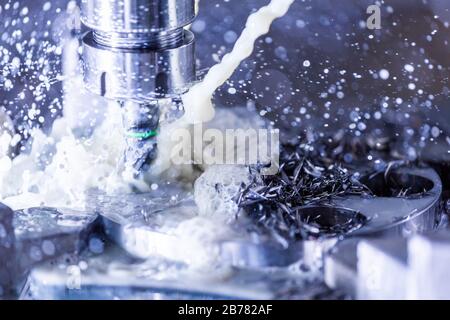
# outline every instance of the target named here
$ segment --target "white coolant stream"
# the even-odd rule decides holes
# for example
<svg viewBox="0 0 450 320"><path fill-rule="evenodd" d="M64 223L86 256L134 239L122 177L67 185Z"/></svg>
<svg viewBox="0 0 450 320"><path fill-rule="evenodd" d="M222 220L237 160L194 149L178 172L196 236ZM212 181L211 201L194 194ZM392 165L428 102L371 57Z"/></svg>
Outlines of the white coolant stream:
<svg viewBox="0 0 450 320"><path fill-rule="evenodd" d="M192 123L205 122L211 120L214 116L214 108L212 102L212 97L215 91L228 80L239 66L241 62L250 56L253 52L256 40L261 36L269 32L270 27L274 20L285 15L294 0L272 0L270 4L262 8L250 16L247 21L246 26L241 35L236 42L233 49L229 54L225 55L220 63L212 67L201 82L192 87L183 97L185 112L183 120Z"/></svg>
<svg viewBox="0 0 450 320"><path fill-rule="evenodd" d="M67 86L64 117L55 121L51 135L46 135L38 129L33 134L33 146L30 154L23 154L12 160L5 156L0 155L0 195L3 202L15 209L41 205L82 209L85 202L85 193L88 189L97 188L107 192L111 190L124 192L131 191L126 187L131 182L121 177L117 168L124 146L124 141L121 131L116 129L121 125L120 109L117 104L109 102L86 93L80 94L82 82L74 79L73 75L76 59L76 39L67 45L68 52L73 51L73 56L65 59ZM269 4L251 15L248 19L246 26L231 52L223 57L222 61L210 69L204 79L183 96L185 115L177 121L162 128L158 143L159 155L153 166L148 183L133 181L142 191L149 190L148 184L155 182L155 177L164 173L173 166L171 162L172 136L174 130L213 119L215 112L212 102L212 97L217 88L226 82L243 60L250 56L253 51L256 40L268 32L273 21L286 14L290 6L296 0L272 0ZM89 105L91 110L96 109L100 119L91 119L87 115L81 122L93 123L96 128L92 136L83 140L73 133L77 126L83 126L80 122L80 116L84 111L80 109L83 105ZM52 156L48 162L42 159L50 148ZM193 174L191 169L186 166L185 175Z"/></svg>
<svg viewBox="0 0 450 320"><path fill-rule="evenodd" d="M190 125L209 121L214 118L215 110L212 101L214 92L230 78L242 61L249 57L253 52L256 40L261 36L269 32L270 27L275 19L279 18L285 15L295 0L272 0L267 6L263 7L256 12L250 15L247 21L245 29L237 40L232 51L228 54L224 56L221 62L211 68L202 81L191 88L183 97L183 101L185 112L184 116L176 122L169 125L161 130L162 134L159 137L159 156L155 163L153 170L156 174L160 174L172 166L171 162L174 139L173 134L177 129L189 127Z"/></svg>

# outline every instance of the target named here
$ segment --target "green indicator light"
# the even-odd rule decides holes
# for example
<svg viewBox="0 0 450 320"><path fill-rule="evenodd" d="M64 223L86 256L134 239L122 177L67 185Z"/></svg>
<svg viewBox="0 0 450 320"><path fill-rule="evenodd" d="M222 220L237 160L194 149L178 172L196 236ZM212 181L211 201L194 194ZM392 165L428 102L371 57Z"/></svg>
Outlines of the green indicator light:
<svg viewBox="0 0 450 320"><path fill-rule="evenodd" d="M151 131L143 132L130 132L126 133L127 136L132 138L141 139L146 139L151 138L157 136L157 131L153 130L149 130Z"/></svg>

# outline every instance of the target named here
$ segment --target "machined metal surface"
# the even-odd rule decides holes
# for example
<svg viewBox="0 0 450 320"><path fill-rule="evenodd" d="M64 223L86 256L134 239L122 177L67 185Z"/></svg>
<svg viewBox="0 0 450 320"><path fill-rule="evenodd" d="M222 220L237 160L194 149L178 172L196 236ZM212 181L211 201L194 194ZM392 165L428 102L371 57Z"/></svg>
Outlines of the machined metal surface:
<svg viewBox="0 0 450 320"><path fill-rule="evenodd" d="M438 174L433 169L427 168L401 167L393 170L391 174L392 180L384 179L383 174L379 173L374 176L373 181L367 185L375 190L375 196L371 197L349 196L341 199L337 198L330 201L331 205L339 206L360 212L367 218L367 223L361 228L355 231L351 236L366 236L396 234L405 236L419 232L423 232L435 230L441 219L440 203L442 191L442 183ZM400 194L391 194L398 192L409 192L405 197ZM379 189L384 190L383 193L377 193Z"/></svg>
<svg viewBox="0 0 450 320"><path fill-rule="evenodd" d="M380 173L371 176L371 181L365 181L377 197L362 198L354 196L333 200L332 203L356 210L367 217L367 223L361 228L353 233L351 238L340 243L324 257L324 280L330 288L340 289L355 297L357 296L358 288L362 295L373 297L376 291L366 291L364 286L358 285L358 249L362 239L385 238L396 242L391 247L381 240L382 244L366 245L374 250L367 250L363 252L377 252L378 248L383 247L385 251L396 250L395 244L407 243L405 240L393 240L397 237L408 237L418 233L433 232L439 225L442 215L441 201L442 183L438 175L433 169L425 168L414 168L402 167L394 170L391 176L392 180L387 179ZM389 258L384 261L398 267L402 264L391 261L405 261L400 258ZM408 195L400 196L396 192L408 190ZM365 256L369 258L374 255L366 254ZM365 265L375 263L366 261Z"/></svg>
<svg viewBox="0 0 450 320"><path fill-rule="evenodd" d="M450 299L450 282L448 276L448 267L450 260L450 230L447 228L436 233L424 235L419 235L414 237L409 241L407 249L408 261L408 273L409 281L406 294L406 297L412 299L425 299L446 300Z"/></svg>
<svg viewBox="0 0 450 320"><path fill-rule="evenodd" d="M20 256L20 263L23 268L27 268L33 264L56 257L64 253L79 252L87 246L90 236L96 224L98 216L94 213L89 213L72 210L48 208L43 207L41 208L31 208L14 212L14 228L16 241L15 246L18 252L22 253Z"/></svg>
<svg viewBox="0 0 450 320"><path fill-rule="evenodd" d="M446 299L450 297L449 283L446 276L449 258L450 238L449 228L445 228L435 232L431 232L423 234L416 234L406 238L396 235L361 238L355 238L344 241L331 251L325 261L324 279L329 288L338 289L357 299Z"/></svg>
<svg viewBox="0 0 450 320"><path fill-rule="evenodd" d="M75 257L70 261L60 261L57 265L64 265L65 267L55 268L55 264L46 264L34 269L29 278L28 298L37 299L137 299L269 299L274 297L268 285L258 281L262 278L241 277L231 270L225 271L228 281L223 283L220 270L216 276L212 274L206 277L187 272L185 266L155 258L148 261L136 260L117 248L110 247L101 255L85 254L79 257ZM84 261L89 267L85 269L79 267L79 261ZM242 281L247 282L249 286L241 286Z"/></svg>
<svg viewBox="0 0 450 320"><path fill-rule="evenodd" d="M336 197L322 204L300 208L299 213L304 222L311 223L312 231L317 230L317 237L300 241L287 242L283 240L278 241L247 233L249 221L242 220L237 222L235 237L218 241L215 250L219 252L218 259L224 263L239 267L284 267L301 260L306 265L320 268L325 254L339 241L345 237L363 237L379 235L398 234L406 236L414 233L435 230L440 217L439 202L442 186L439 178L433 169L411 168L400 168L395 170L396 174L417 178L404 181L406 189L411 181L425 183L430 189L415 186L424 192L408 197L372 197L354 196ZM121 205L112 203L110 207L99 207L98 211L103 217L107 232L113 240L130 253L138 257L147 258L156 255L161 255L168 259L183 260L183 242L176 234L169 232L167 227L160 224L154 213L159 211L169 222L171 215L177 216L179 220L172 225L175 226L185 219L191 219L196 216L197 209L192 199L188 199L171 203L154 195L130 195L128 203L133 203L140 208L141 213L132 208L127 216L124 211L110 210ZM321 234L321 228L328 230L329 234ZM330 231L339 230L336 234ZM141 207L139 203L146 204ZM125 201L123 196L120 201ZM145 217L142 212L146 212Z"/></svg>
<svg viewBox="0 0 450 320"><path fill-rule="evenodd" d="M3 235L0 249L8 252L1 252L0 277L1 296L8 298L18 296L27 274L32 267L44 261L48 261L65 254L81 252L89 243L90 237L95 228L97 220L97 215L77 211L48 208L31 208L14 212L5 206L0 211L0 230Z"/></svg>
<svg viewBox="0 0 450 320"><path fill-rule="evenodd" d="M357 289L357 247L360 239L356 238L352 238L341 242L326 254L324 258L324 281L330 288L342 290L351 296L355 298Z"/></svg>
<svg viewBox="0 0 450 320"><path fill-rule="evenodd" d="M247 236L241 237L237 231L234 238L219 240L212 243L205 243L205 247L201 246L195 246L196 250L205 252L191 252L191 243L180 237L174 232L180 224L196 217L198 209L190 195L182 195L176 200L170 193L164 197L158 194L124 195L119 199L114 197L105 197L95 205L97 211L102 217L105 230L108 237L130 254L138 258L147 259L153 257L162 257L173 261L186 262L191 255L205 256L212 252L217 255L218 261L225 265L241 267L262 267L287 266L296 262L302 258L306 252L314 252L314 248L318 247L315 242L305 243L290 246L288 250L277 243L258 244L250 242ZM245 227L241 226L240 230L245 233Z"/></svg>
<svg viewBox="0 0 450 320"><path fill-rule="evenodd" d="M395 235L384 237L352 238L340 243L326 255L324 265L324 281L331 288L341 290L353 298L368 299L374 299L378 298L389 299L401 299L406 297L406 281L408 266L407 247L408 243L408 239Z"/></svg>
<svg viewBox="0 0 450 320"><path fill-rule="evenodd" d="M90 253L84 253L79 256L57 260L52 263L44 263L34 269L28 279L28 285L22 296L23 299L247 299L251 300L284 299L304 299L339 298L338 294L331 291L321 283L317 273L299 270L298 264L294 268L277 270L226 268L193 270L182 264L154 257L145 261L134 259L116 247L110 246L100 255L94 255Z"/></svg>
<svg viewBox="0 0 450 320"><path fill-rule="evenodd" d="M408 240L404 238L386 237L380 239L364 240L359 243L357 249L357 268L358 269L356 298L361 299L388 299L392 300L405 299L407 294L408 274L408 257L407 252Z"/></svg>
<svg viewBox="0 0 450 320"><path fill-rule="evenodd" d="M93 197L92 204L95 209L102 217L106 234L117 244L130 254L136 257L146 259L157 256L174 261L184 262L189 259L191 244L180 238L174 231L180 224L196 217L198 210L190 194L185 193L176 187L167 189L160 187L160 192L149 193L145 194L124 195L120 197L98 196ZM303 257L305 251L313 251L313 241L308 245L293 245L287 250L277 243L261 244L252 243L247 237L242 238L236 231L235 238L226 239L209 244L204 248L199 246L196 250L205 250L205 252L192 252L192 255L207 255L210 249L217 254L217 258L222 264L244 267L257 267L286 266L294 263ZM241 231L245 232L245 226L241 226Z"/></svg>

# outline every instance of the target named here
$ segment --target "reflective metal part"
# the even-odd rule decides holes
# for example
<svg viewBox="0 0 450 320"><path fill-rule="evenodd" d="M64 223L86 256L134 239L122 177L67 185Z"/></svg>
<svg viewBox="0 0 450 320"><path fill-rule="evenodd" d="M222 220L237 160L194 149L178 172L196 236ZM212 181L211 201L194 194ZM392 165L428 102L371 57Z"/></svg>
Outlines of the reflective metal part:
<svg viewBox="0 0 450 320"><path fill-rule="evenodd" d="M343 291L357 299L394 299L398 300L409 299L446 299L450 297L449 283L447 279L450 243L450 236L448 228L437 232L414 235L405 239L397 235L389 236L349 239L338 245L326 259L325 268L325 281L329 287Z"/></svg>
<svg viewBox="0 0 450 320"><path fill-rule="evenodd" d="M408 235L418 232L434 230L438 224L440 215L439 202L442 187L441 182L434 170L417 168L399 168L396 172L416 179L403 181L425 182L430 188L422 194L415 194L413 198L402 198L349 196L332 198L322 205L309 206L299 209L300 218L305 222L309 221L311 228L311 239L299 241L290 241L257 235L248 232L250 225L242 216L233 227L236 236L216 242L215 249L220 253L218 258L222 263L238 267L255 268L288 266L298 261L311 268L320 268L327 253L341 240L346 237L363 237L394 234ZM136 208L122 209L120 203L109 202L109 206L97 204L97 210L103 217L107 233L118 245L136 257L145 258L156 255L181 262L185 256L183 248L183 241L158 219L159 214L163 215L167 221L175 221L171 217L179 217L170 228L174 228L182 221L195 217L197 209L193 200L188 197L183 200L170 203L171 196L169 191L164 197L148 194L124 196L119 200L133 203Z"/></svg>
<svg viewBox="0 0 450 320"><path fill-rule="evenodd" d="M8 208L0 204L0 234L5 230L5 236L0 238L0 285L2 289L0 297L16 297L20 292L27 274L33 266L44 261L53 259L64 254L75 253L79 252L87 246L91 235L95 228L98 215L77 211L48 208L32 208L13 212Z"/></svg>
<svg viewBox="0 0 450 320"><path fill-rule="evenodd" d="M277 241L273 239L268 240L263 237L258 237L255 241L250 233L244 240L236 241L224 241L221 245L221 257L225 263L230 263L234 266L255 268L266 267L285 267L301 261L303 265L316 270L322 267L323 261L323 257L338 241L341 236L348 235L358 229L363 227L364 217L358 212L341 208L328 206L306 206L298 210L300 219L305 222L307 221L314 226L311 230L311 238L298 241L293 241L289 242L284 240ZM240 233L244 233L248 226L244 224Z"/></svg>
<svg viewBox="0 0 450 320"><path fill-rule="evenodd" d="M115 196L91 194L89 200L89 206L101 215L106 235L130 254L138 258L144 258L158 256L179 262L182 257L177 255L182 251L180 240L169 232L174 230L180 222L196 217L196 207L190 194L177 187L160 185L157 190L150 193L140 194L130 194Z"/></svg>
<svg viewBox="0 0 450 320"><path fill-rule="evenodd" d="M399 178L394 182L382 179L384 185L379 189L389 189L397 195L387 194L379 194L375 197L370 197L350 196L343 198L338 198L330 200L330 205L343 207L360 212L369 220L363 227L354 232L352 236L381 235L395 234L405 236L419 232L424 232L435 230L441 219L440 201L442 192L442 183L440 177L433 169L427 168L416 168L402 167L394 170L392 177L394 179ZM402 191L410 191L410 195L402 196L397 193Z"/></svg>
<svg viewBox="0 0 450 320"><path fill-rule="evenodd" d="M288 243L279 242L270 237L258 236L248 233L251 222L243 218L239 219L232 228L233 236L215 242L196 249L206 251L192 253L183 239L176 235L173 231L183 222L196 217L197 207L189 195L177 194L181 197L175 200L169 191L160 193L148 194L125 195L119 198L103 196L99 199L95 196L92 201L95 210L101 214L107 235L116 243L133 256L146 259L150 257L160 256L173 261L185 262L194 254L200 256L207 255L212 246L214 252L218 252L217 259L220 264L246 268L287 267L300 261L308 268L318 270L322 265L322 256L333 247L339 239L337 235L322 236L321 238ZM316 213L323 212L326 221L337 220L348 221L348 216L356 213L347 210L343 211L328 207L313 207ZM311 207L307 207L304 214L311 213ZM354 230L362 226L358 224L348 230Z"/></svg>
<svg viewBox="0 0 450 320"><path fill-rule="evenodd" d="M82 0L81 4L82 14L81 20L88 28L100 31L105 33L138 34L144 34L168 31L181 28L191 23L195 17L195 0L124 0L120 1L114 0Z"/></svg>
<svg viewBox="0 0 450 320"><path fill-rule="evenodd" d="M264 275L248 277L234 270L228 270L225 282L219 270L216 276L213 271L207 275L187 272L186 266L156 258L146 261L134 259L118 248L110 247L101 255L83 254L79 257L74 257L73 261L58 260L54 263L46 263L34 269L30 275L28 293L24 298L33 299L155 299L252 299L260 300L270 299L274 296L268 284L263 282ZM81 270L78 266L79 261L84 261L89 267Z"/></svg>
<svg viewBox="0 0 450 320"><path fill-rule="evenodd" d="M150 34L137 34L131 33L126 35L113 33L112 34L98 31L93 32L93 37L95 41L101 45L110 46L114 48L131 49L141 49L145 48L158 49L164 49L175 48L183 44L184 33L184 29L177 29L172 31Z"/></svg>
<svg viewBox="0 0 450 320"><path fill-rule="evenodd" d="M354 238L346 240L337 245L325 258L324 269L324 281L331 288L340 290L346 293L353 298L372 299L380 298L385 299L400 299L405 298L407 267L407 239L395 235L384 237Z"/></svg>
<svg viewBox="0 0 450 320"><path fill-rule="evenodd" d="M184 30L183 44L178 47L158 50L146 49L133 50L112 48L103 46L95 42L91 31L83 38L83 55L84 77L86 88L92 92L110 99L121 100L146 101L171 96L175 97L187 91L190 85L195 80L195 48L193 35L190 31Z"/></svg>
<svg viewBox="0 0 450 320"><path fill-rule="evenodd" d="M359 243L357 249L357 258L358 256L357 267L358 272L357 281L357 292L356 297L359 299L393 299L395 300L407 298L408 271L408 258L407 249L408 241L402 238L386 237L382 239L370 240L364 240Z"/></svg>
<svg viewBox="0 0 450 320"><path fill-rule="evenodd" d="M14 214L14 225L17 251L24 254L20 258L20 263L22 267L26 268L33 264L58 256L64 253L74 252L78 252L85 248L87 244L92 231L96 225L98 215L94 213L90 213L73 210L41 207L15 211Z"/></svg>
<svg viewBox="0 0 450 320"><path fill-rule="evenodd" d="M448 276L448 268L450 261L450 234L448 228L434 234L418 235L409 240L407 251L409 271L409 286L407 294L407 298L411 299L444 300L450 299L450 280Z"/></svg>
<svg viewBox="0 0 450 320"><path fill-rule="evenodd" d="M180 193L180 198L174 200L171 193L160 197L160 193L136 195L125 195L120 198L104 197L99 201L93 198L97 212L101 213L106 234L119 246L135 257L146 259L153 257L163 257L170 260L186 263L190 256L195 255L201 257L208 254L209 250L219 253L217 257L221 264L242 267L271 267L278 266L283 267L293 264L307 255L313 260L313 248L324 247L325 243L314 242L291 245L288 249L282 247L279 243L254 243L245 232L245 226L239 226L244 235L239 237L237 231L236 239L220 241L213 243L205 243L204 247L195 247L196 252L190 252L192 243L187 243L174 232L180 224L196 217L197 213L197 208L190 195ZM123 207L125 203L134 204ZM202 249L205 252L197 252Z"/></svg>
<svg viewBox="0 0 450 320"><path fill-rule="evenodd" d="M435 231L441 220L442 210L440 203L442 188L442 182L434 170L426 168L405 168L395 169L391 180L373 176L373 180L368 185L379 197L364 198L351 196L345 199L332 200L333 203L345 206L364 213L368 219L368 223L362 228L354 232L351 238L340 243L325 256L324 265L324 275L326 284L334 289L340 289L354 297L359 296L367 298L383 297L388 298L398 298L395 294L399 294L406 298L404 270L408 268L405 264L406 246L407 241L403 238L413 236L418 233L427 233ZM373 281L388 281L394 272L396 281L391 281L390 285L395 286L397 290L388 289L386 284L379 286ZM400 189L409 190L410 195L402 197L388 197ZM383 274L384 270L392 274ZM414 250L420 253L424 250Z"/></svg>
<svg viewBox="0 0 450 320"><path fill-rule="evenodd" d="M284 248L277 243L273 242L259 243L253 242L249 239L240 241L223 241L220 245L221 258L223 263L231 265L235 267L250 268L272 268L277 267L281 268L289 266L299 262L309 270L319 270L322 266L322 256L335 245L337 241L334 237L327 239L321 239L301 241L290 243L288 247Z"/></svg>
<svg viewBox="0 0 450 320"><path fill-rule="evenodd" d="M351 238L341 242L325 255L324 260L324 280L327 285L328 286L333 289L339 289L353 297L356 297L357 285L357 246L360 240L357 238Z"/></svg>

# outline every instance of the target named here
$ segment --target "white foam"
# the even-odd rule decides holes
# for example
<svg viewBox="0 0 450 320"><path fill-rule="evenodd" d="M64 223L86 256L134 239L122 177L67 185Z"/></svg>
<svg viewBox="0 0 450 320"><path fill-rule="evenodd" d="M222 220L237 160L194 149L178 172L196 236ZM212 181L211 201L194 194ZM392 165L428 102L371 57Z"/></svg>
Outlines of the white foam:
<svg viewBox="0 0 450 320"><path fill-rule="evenodd" d="M4 203L15 209L32 206L41 205L60 207L68 207L82 209L85 203L85 191L95 187L105 191L117 190L130 191L128 185L122 178L116 168L125 147L121 130L116 129L121 127L121 120L119 107L111 102L108 108L107 120L98 126L91 138L83 139L78 139L69 128L65 118L56 120L52 134L48 136L38 129L33 132L33 144L30 154L22 154L15 158L9 170L0 171L0 192ZM48 158L48 163L41 163L44 158Z"/></svg>
<svg viewBox="0 0 450 320"><path fill-rule="evenodd" d="M200 215L208 217L212 217L220 221L229 222L234 220L238 211L238 206L236 202L236 198L242 186L247 186L253 181L253 175L249 173L249 168L244 166L230 165L216 165L208 168L195 182L195 199Z"/></svg>
<svg viewBox="0 0 450 320"><path fill-rule="evenodd" d="M229 236L230 230L216 220L200 216L181 222L180 224L173 232L179 240L180 247L177 253L177 259L180 259L187 263L191 268L203 268L207 266L215 269L220 253L220 248L218 242L221 238L225 239Z"/></svg>

